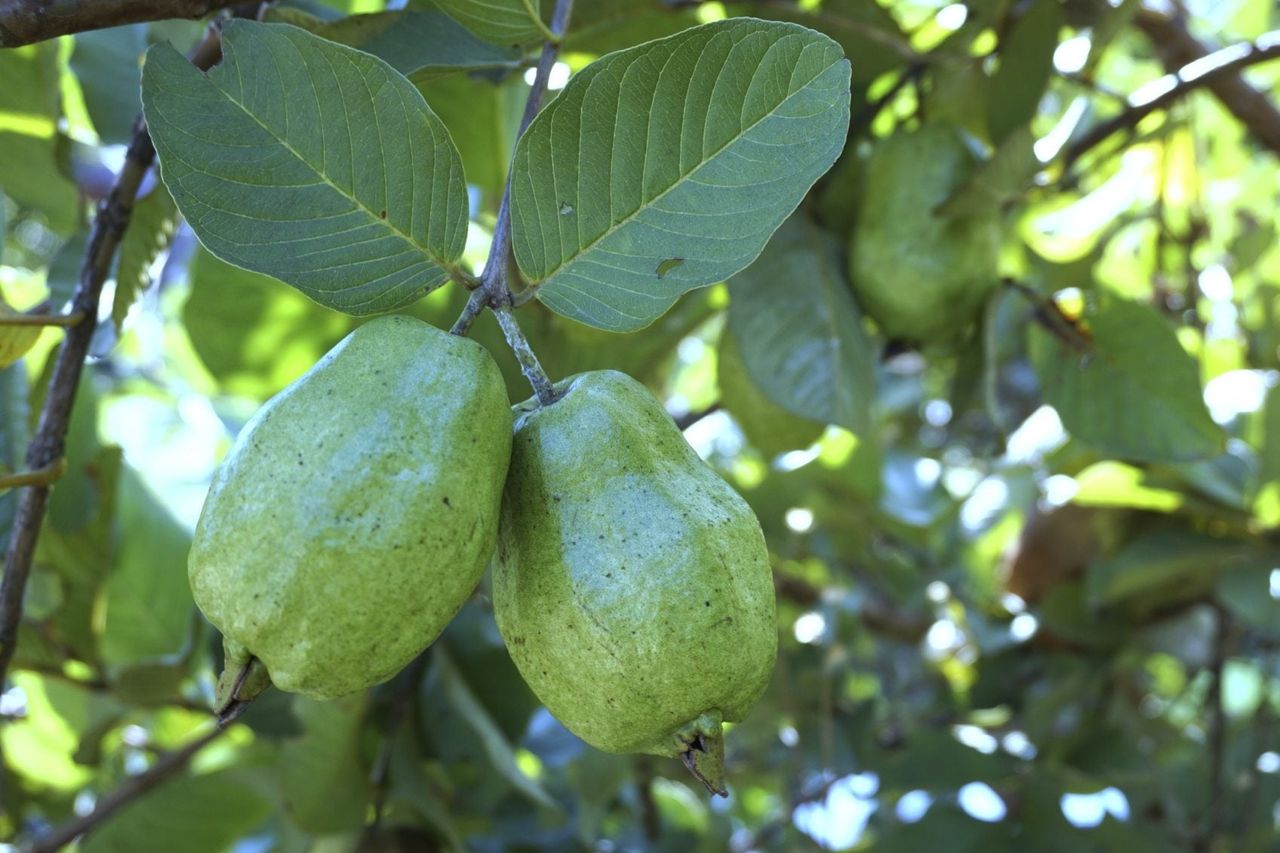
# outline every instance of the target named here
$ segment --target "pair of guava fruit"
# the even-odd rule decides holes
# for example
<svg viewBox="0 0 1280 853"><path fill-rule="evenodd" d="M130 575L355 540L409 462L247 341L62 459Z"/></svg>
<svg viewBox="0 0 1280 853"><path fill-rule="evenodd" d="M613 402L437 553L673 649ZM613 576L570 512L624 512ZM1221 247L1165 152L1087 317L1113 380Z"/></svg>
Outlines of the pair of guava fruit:
<svg viewBox="0 0 1280 853"><path fill-rule="evenodd" d="M696 456L659 402L638 382L613 370L580 374L557 385L555 403L509 405L501 373L484 347L411 318L391 315L362 325L291 386L272 399L247 424L215 477L198 524L188 566L195 602L223 635L227 661L219 691L223 707L268 685L320 697L344 696L388 679L432 643L475 589L496 550L492 600L499 629L521 674L552 713L587 742L609 752L646 752L680 758L711 790L723 793L721 723L741 719L767 685L776 654L775 601L767 552L760 526L746 502Z"/></svg>

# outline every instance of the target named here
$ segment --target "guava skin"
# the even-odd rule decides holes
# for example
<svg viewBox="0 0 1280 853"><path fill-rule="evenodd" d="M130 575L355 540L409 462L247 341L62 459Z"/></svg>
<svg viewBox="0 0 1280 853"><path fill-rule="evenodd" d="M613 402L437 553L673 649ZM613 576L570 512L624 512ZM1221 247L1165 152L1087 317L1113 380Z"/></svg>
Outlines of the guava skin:
<svg viewBox="0 0 1280 853"><path fill-rule="evenodd" d="M228 682L252 655L264 665L272 683L284 690L325 698L339 697L387 680L431 643L472 593L493 553L512 436L512 414L500 371L484 347L405 316L387 316L365 323L324 356L310 371L264 405L242 431L216 475L200 517L189 558L189 578L197 605L225 637Z"/></svg>
<svg viewBox="0 0 1280 853"><path fill-rule="evenodd" d="M936 211L970 175L976 162L957 129L944 125L928 125L916 131L895 133L878 144L867 163L865 188L851 244L850 276L857 301L889 337L919 343L948 338L971 321L988 293L998 282L997 262L1003 233L997 210L982 215L944 216Z"/></svg>
<svg viewBox="0 0 1280 853"><path fill-rule="evenodd" d="M660 403L640 383L617 371L596 371L575 376L555 386L562 396L548 407L529 402L517 407L516 429L493 579L494 609L500 631L522 676L553 715L587 743L610 753L639 752L678 757L713 790L722 793L720 722L741 720L766 688L776 658L777 640L774 588L766 545L757 519L741 496L697 457Z"/></svg>

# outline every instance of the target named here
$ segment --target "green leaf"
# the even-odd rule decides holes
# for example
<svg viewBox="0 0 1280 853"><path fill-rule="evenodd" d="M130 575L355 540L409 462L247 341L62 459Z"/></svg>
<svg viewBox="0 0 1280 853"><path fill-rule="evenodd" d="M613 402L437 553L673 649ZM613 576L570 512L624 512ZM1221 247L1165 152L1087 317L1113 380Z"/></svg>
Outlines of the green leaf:
<svg viewBox="0 0 1280 853"><path fill-rule="evenodd" d="M840 425L863 436L868 432L875 391L875 355L843 272L837 240L798 215L784 225L757 261L730 281L729 328L741 346L741 355L748 372L768 396L796 415L820 422Z"/></svg>
<svg viewBox="0 0 1280 853"><path fill-rule="evenodd" d="M146 26L138 24L77 33L74 37L75 47L69 62L80 84L88 113L103 144L126 144L132 138L134 121L141 110L140 89L140 58L146 47Z"/></svg>
<svg viewBox="0 0 1280 853"><path fill-rule="evenodd" d="M15 471L21 469L29 439L29 420L28 385L25 366L21 361L0 371L0 471ZM17 505L18 490L8 490L0 494L0 553L6 553Z"/></svg>
<svg viewBox="0 0 1280 853"><path fill-rule="evenodd" d="M882 4L863 0L825 0L820 5L811 3L784 5L769 0L765 2L751 2L734 5L735 12L797 23L821 31L835 40L853 61L852 78L856 84L867 85L884 73L919 58L893 16Z"/></svg>
<svg viewBox="0 0 1280 853"><path fill-rule="evenodd" d="M517 45L541 39L550 35L540 16L539 0L435 0L435 5L475 34L491 42L507 45Z"/></svg>
<svg viewBox="0 0 1280 853"><path fill-rule="evenodd" d="M54 41L0 51L0 171L0 190L19 205L37 210L46 216L50 228L61 234L70 234L81 220L79 195L75 185L64 172L59 162L57 133L61 110L59 49Z"/></svg>
<svg viewBox="0 0 1280 853"><path fill-rule="evenodd" d="M1172 600L1189 599L1210 588L1218 574L1228 569L1239 571L1246 567L1265 564L1269 568L1276 556L1245 540L1215 537L1175 527L1160 526L1130 541L1111 557L1089 566L1087 577L1089 598L1094 604L1109 605L1129 600L1145 611L1155 610Z"/></svg>
<svg viewBox="0 0 1280 853"><path fill-rule="evenodd" d="M356 48L384 60L393 68L412 80L430 79L442 74L457 71L516 67L522 58L519 51L497 46L478 38L451 18L438 11L401 10L349 16L335 21L325 21L288 7L276 7L269 11L267 20L294 24L326 39Z"/></svg>
<svg viewBox="0 0 1280 853"><path fill-rule="evenodd" d="M121 245L112 316L118 334L130 309L150 283L150 268L160 254L171 242L177 226L177 208L165 187L158 183L150 193L135 205L129 224Z"/></svg>
<svg viewBox="0 0 1280 853"><path fill-rule="evenodd" d="M203 775L185 776L169 780L145 796L135 800L89 835L81 844L85 853L167 853L175 849L175 842L186 853L220 853L230 848L236 840L252 831L272 813L272 804L246 782L243 771L233 768Z"/></svg>
<svg viewBox="0 0 1280 853"><path fill-rule="evenodd" d="M51 261L46 274L46 284L53 304L60 306L71 300L78 285L80 272L88 242L88 231L82 228L74 233L58 248Z"/></svg>
<svg viewBox="0 0 1280 853"><path fill-rule="evenodd" d="M807 447L821 436L824 428L821 423L798 417L774 402L763 392L749 375L740 355L738 343L730 329L721 333L717 355L717 381L722 406L738 424L749 442L768 459L784 452Z"/></svg>
<svg viewBox="0 0 1280 853"><path fill-rule="evenodd" d="M697 10L693 8L682 8L669 4L657 4L632 0L591 0L586 2L575 4L564 42L564 51L600 55L675 34L698 24Z"/></svg>
<svg viewBox="0 0 1280 853"><path fill-rule="evenodd" d="M104 660L111 664L130 664L177 654L187 644L192 624L193 603L186 573L186 556L192 538L132 469L127 467L122 471L118 509L121 534L116 562L105 584L105 619L100 649Z"/></svg>
<svg viewBox="0 0 1280 853"><path fill-rule="evenodd" d="M191 290L183 312L184 325L197 355L224 391L263 401L303 374L354 326L350 318L324 308L264 276L226 264L204 250L198 251L189 268Z"/></svg>
<svg viewBox="0 0 1280 853"><path fill-rule="evenodd" d="M21 688L25 696L27 713L24 719L7 722L0 730L0 742L6 757L8 767L20 772L23 778L40 787L71 790L88 782L92 774L73 760L81 734L104 720L117 717L122 708L110 698L64 681L23 672L13 674L13 684Z"/></svg>
<svg viewBox="0 0 1280 853"><path fill-rule="evenodd" d="M223 62L205 76L167 44L149 50L143 76L143 106L159 157L162 177L193 230L211 251L233 264L280 278L324 305L357 315L391 311L444 284L464 248L468 214L461 162L447 131L413 86L382 61L289 26L233 21L223 31Z"/></svg>
<svg viewBox="0 0 1280 853"><path fill-rule="evenodd" d="M1224 449L1224 435L1212 420L1202 400L1197 363L1182 347L1172 329L1153 309L1111 296L1089 304L1084 318L1088 325L1087 337L1067 329L1055 334L1033 324L1029 343L1032 360L1047 402L1055 408L1071 435L1103 452L1125 459L1148 461L1189 461L1213 456Z"/></svg>
<svg viewBox="0 0 1280 853"><path fill-rule="evenodd" d="M1261 563L1254 565L1237 567L1220 575L1215 586L1215 596L1234 616L1252 629L1275 635L1280 634L1280 600L1274 595L1272 577L1277 570L1271 565Z"/></svg>
<svg viewBox="0 0 1280 853"><path fill-rule="evenodd" d="M533 123L517 145L513 166L512 219L514 255L527 281L538 286L538 298L558 313L613 332L646 327L688 290L721 281L749 264L843 147L849 116L849 64L834 41L797 25L733 18L605 56L577 75Z"/></svg>
<svg viewBox="0 0 1280 853"><path fill-rule="evenodd" d="M988 100L988 127L993 142L998 145L1016 128L1029 122L1034 116L1053 69L1053 58L1063 20L1062 5L1057 2L1035 2L1027 6L1025 11L1013 25L1000 45L1000 64L991 81Z"/></svg>
<svg viewBox="0 0 1280 853"><path fill-rule="evenodd" d="M501 730L478 700L444 648L438 645L432 651L433 667L450 704L459 716L477 735L494 770L530 801L549 809L559 811L559 806L539 783L522 772L516 762L513 748Z"/></svg>
<svg viewBox="0 0 1280 853"><path fill-rule="evenodd" d="M335 833L364 826L366 812L371 796L367 768L360 759L359 736L364 715L365 696L359 695L334 701L321 701L299 696L294 699L293 710L304 726L304 735L283 743L279 765L283 797L291 820L302 829L315 834Z"/></svg>

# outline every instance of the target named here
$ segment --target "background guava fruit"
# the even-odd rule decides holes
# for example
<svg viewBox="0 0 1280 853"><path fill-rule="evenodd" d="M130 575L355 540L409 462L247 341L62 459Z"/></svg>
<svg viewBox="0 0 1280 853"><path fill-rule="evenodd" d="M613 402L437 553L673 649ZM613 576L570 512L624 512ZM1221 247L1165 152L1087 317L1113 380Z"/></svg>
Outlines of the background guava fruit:
<svg viewBox="0 0 1280 853"><path fill-rule="evenodd" d="M958 129L933 123L913 132L899 132L879 142L866 164L865 184L850 248L850 278L858 302L889 337L919 343L946 338L968 324L998 279L997 266L1002 230L997 209L983 215L947 216L938 210L968 178L977 162Z"/></svg>
<svg viewBox="0 0 1280 853"><path fill-rule="evenodd" d="M189 577L197 605L224 634L229 676L252 656L264 665L273 683L282 689L322 697L342 696L388 679L432 642L472 592L492 555L511 440L511 412L500 372L484 347L408 317L392 316L372 320L349 335L297 381L266 403L246 426L212 481L189 556Z"/></svg>
<svg viewBox="0 0 1280 853"><path fill-rule="evenodd" d="M517 407L516 431L503 508L493 589L496 620L513 660L537 696L560 721L589 744L609 752L643 752L679 758L713 791L723 792L721 722L741 720L766 687L776 656L775 598L767 549L758 521L742 497L698 458L657 400L638 382L614 370L585 373L559 383L560 400L542 408L532 401Z"/></svg>

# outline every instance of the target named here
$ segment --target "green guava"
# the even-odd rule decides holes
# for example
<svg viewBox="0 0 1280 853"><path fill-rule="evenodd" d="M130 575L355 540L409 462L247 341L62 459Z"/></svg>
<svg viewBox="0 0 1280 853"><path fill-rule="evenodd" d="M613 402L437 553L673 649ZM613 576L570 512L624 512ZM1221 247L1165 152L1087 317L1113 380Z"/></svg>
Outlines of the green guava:
<svg viewBox="0 0 1280 853"><path fill-rule="evenodd" d="M592 746L613 753L642 752L679 758L711 791L724 794L722 722L741 720L765 689L775 661L777 641L774 590L766 545L757 519L741 496L697 457L660 403L640 383L617 371L584 372L557 385L561 398L546 407L531 401L516 407L516 433L504 499L493 590L496 621L514 661L535 694L564 725Z"/></svg>
<svg viewBox="0 0 1280 853"><path fill-rule="evenodd" d="M899 132L879 142L867 162L864 190L850 249L850 276L858 302L889 337L917 343L946 339L969 324L998 279L997 265L1002 233L998 210L980 215L948 216L938 210L970 176L977 162L957 128L943 124L929 124L913 132Z"/></svg>
<svg viewBox="0 0 1280 853"><path fill-rule="evenodd" d="M189 560L189 576L196 604L223 634L228 659L220 691L224 704L236 673L253 658L262 663L271 682L285 690L326 698L352 693L390 678L436 638L477 586L495 546L503 485L510 455L512 415L500 371L484 347L405 316L388 316L366 323L344 339L303 376L264 405L247 424L215 476L197 526Z"/></svg>

